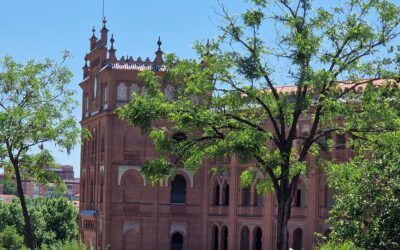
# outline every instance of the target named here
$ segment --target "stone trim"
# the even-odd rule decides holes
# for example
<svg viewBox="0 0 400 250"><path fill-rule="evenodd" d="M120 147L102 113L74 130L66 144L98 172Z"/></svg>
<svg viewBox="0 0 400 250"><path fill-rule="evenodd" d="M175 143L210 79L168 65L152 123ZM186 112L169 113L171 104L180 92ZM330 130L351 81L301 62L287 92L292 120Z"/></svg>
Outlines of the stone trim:
<svg viewBox="0 0 400 250"><path fill-rule="evenodd" d="M190 188L194 188L194 175L193 171L185 169L179 169L178 172L178 174L182 174L186 176L188 179L189 177L190 184ZM165 187L168 187L169 186L169 182L170 176L166 176L165 183Z"/></svg>
<svg viewBox="0 0 400 250"><path fill-rule="evenodd" d="M123 233L125 234L127 231L132 230L136 232L137 233L139 233L140 227L140 223L136 221L125 221L123 225Z"/></svg>
<svg viewBox="0 0 400 250"><path fill-rule="evenodd" d="M143 175L140 174L140 167L138 166L118 166L118 185L121 185L122 176L128 171L131 170L135 170L142 176L143 180L144 186L147 186L147 183Z"/></svg>
<svg viewBox="0 0 400 250"><path fill-rule="evenodd" d="M170 228L170 233L171 237L174 233L178 232L183 234L183 236L186 236L187 232L187 227L186 223L171 223Z"/></svg>

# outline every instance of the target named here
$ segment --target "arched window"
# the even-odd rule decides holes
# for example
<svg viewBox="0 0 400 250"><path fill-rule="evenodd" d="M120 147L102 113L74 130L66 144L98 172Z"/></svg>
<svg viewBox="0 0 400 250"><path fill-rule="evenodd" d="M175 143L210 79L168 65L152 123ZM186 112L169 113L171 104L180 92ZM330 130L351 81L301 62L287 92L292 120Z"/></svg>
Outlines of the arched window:
<svg viewBox="0 0 400 250"><path fill-rule="evenodd" d="M135 83L133 83L130 87L129 95L128 99L131 100L135 99L134 98L133 93L137 93L136 94L140 93L140 89L138 85Z"/></svg>
<svg viewBox="0 0 400 250"><path fill-rule="evenodd" d="M256 250L262 250L262 231L260 227L256 227L253 234L253 249Z"/></svg>
<svg viewBox="0 0 400 250"><path fill-rule="evenodd" d="M223 191L223 206L229 206L229 184L225 184Z"/></svg>
<svg viewBox="0 0 400 250"><path fill-rule="evenodd" d="M259 207L263 207L263 194L259 194L257 191L257 186L258 182L255 186L254 184L254 206Z"/></svg>
<svg viewBox="0 0 400 250"><path fill-rule="evenodd" d="M220 186L221 185L217 184L214 186L213 199L213 203L211 203L215 206L219 206L220 196Z"/></svg>
<svg viewBox="0 0 400 250"><path fill-rule="evenodd" d="M346 135L344 134L337 134L336 137L336 149L345 149L346 147Z"/></svg>
<svg viewBox="0 0 400 250"><path fill-rule="evenodd" d="M93 87L93 100L96 99L97 95L97 77L94 78Z"/></svg>
<svg viewBox="0 0 400 250"><path fill-rule="evenodd" d="M250 187L248 187L243 189L242 190L242 206L250 206Z"/></svg>
<svg viewBox="0 0 400 250"><path fill-rule="evenodd" d="M326 184L325 191L325 205L326 207L331 208L333 207L335 203L334 196L334 192L332 188L329 188Z"/></svg>
<svg viewBox="0 0 400 250"><path fill-rule="evenodd" d="M102 203L103 201L103 194L104 178L104 171L101 171L100 174L100 186L99 199L99 203Z"/></svg>
<svg viewBox="0 0 400 250"><path fill-rule="evenodd" d="M221 250L228 250L228 230L227 226L223 226L221 232Z"/></svg>
<svg viewBox="0 0 400 250"><path fill-rule="evenodd" d="M106 82L103 86L102 95L103 108L106 109L108 108L108 86Z"/></svg>
<svg viewBox="0 0 400 250"><path fill-rule="evenodd" d="M124 202L129 203L136 203L141 200L140 199L141 185L140 178L135 171L136 170L131 170L124 174L123 179L123 194Z"/></svg>
<svg viewBox="0 0 400 250"><path fill-rule="evenodd" d="M295 196L294 201L294 207L303 207L304 205L304 195L301 189L298 189Z"/></svg>
<svg viewBox="0 0 400 250"><path fill-rule="evenodd" d="M293 236L293 247L292 245L293 250L302 250L302 239L303 235L302 235L303 233L301 228L298 228L294 231Z"/></svg>
<svg viewBox="0 0 400 250"><path fill-rule="evenodd" d="M172 102L174 97L175 88L171 85L167 85L165 88L164 93L168 101Z"/></svg>
<svg viewBox="0 0 400 250"><path fill-rule="evenodd" d="M186 203L186 181L184 177L180 175L176 175L174 179L171 183L171 203Z"/></svg>
<svg viewBox="0 0 400 250"><path fill-rule="evenodd" d="M120 82L117 86L117 102L123 102L127 101L127 86L124 82Z"/></svg>
<svg viewBox="0 0 400 250"><path fill-rule="evenodd" d="M218 239L219 235L218 237L218 227L214 225L212 228L211 233L212 233L211 238L211 250L218 250L218 241L219 243Z"/></svg>
<svg viewBox="0 0 400 250"><path fill-rule="evenodd" d="M133 230L129 230L126 234L125 236L124 249L128 250L135 250L139 249L139 236L137 232Z"/></svg>
<svg viewBox="0 0 400 250"><path fill-rule="evenodd" d="M84 93L84 117L85 118L89 116L89 101L88 94L86 93Z"/></svg>
<svg viewBox="0 0 400 250"><path fill-rule="evenodd" d="M171 250L183 250L183 238L182 234L181 234L177 232L173 234L171 240Z"/></svg>
<svg viewBox="0 0 400 250"><path fill-rule="evenodd" d="M249 250L249 229L245 226L244 226L241 231L240 240L240 250Z"/></svg>

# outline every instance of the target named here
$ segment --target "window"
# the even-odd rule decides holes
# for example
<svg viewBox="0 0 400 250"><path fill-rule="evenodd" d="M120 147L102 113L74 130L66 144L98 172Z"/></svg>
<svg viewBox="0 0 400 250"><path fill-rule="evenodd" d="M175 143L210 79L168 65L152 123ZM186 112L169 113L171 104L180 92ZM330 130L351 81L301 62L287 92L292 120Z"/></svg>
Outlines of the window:
<svg viewBox="0 0 400 250"><path fill-rule="evenodd" d="M346 138L345 134L337 134L336 137L336 149L345 149L346 147Z"/></svg>
<svg viewBox="0 0 400 250"><path fill-rule="evenodd" d="M127 101L127 90L128 92L127 85L123 82L122 82L117 85L117 102L123 102Z"/></svg>
<svg viewBox="0 0 400 250"><path fill-rule="evenodd" d="M221 205L225 206L229 206L229 184L225 184L223 191L223 204Z"/></svg>
<svg viewBox="0 0 400 250"><path fill-rule="evenodd" d="M84 93L84 116L85 118L88 117L89 104L89 100L88 95L87 93Z"/></svg>
<svg viewBox="0 0 400 250"><path fill-rule="evenodd" d="M221 250L228 250L228 228L225 226L223 226L221 232L222 232L221 235Z"/></svg>
<svg viewBox="0 0 400 250"><path fill-rule="evenodd" d="M263 207L263 194L259 194L257 191L257 187L258 183L257 182L254 186L254 206L257 207Z"/></svg>
<svg viewBox="0 0 400 250"><path fill-rule="evenodd" d="M292 246L293 250L302 250L302 233L303 235L302 229L298 228L294 231L293 236L293 244Z"/></svg>
<svg viewBox="0 0 400 250"><path fill-rule="evenodd" d="M260 227L256 227L253 234L253 249L256 250L262 250L262 231Z"/></svg>
<svg viewBox="0 0 400 250"><path fill-rule="evenodd" d="M103 108L106 109L108 108L108 86L106 83L103 87L103 94L102 92L103 98Z"/></svg>
<svg viewBox="0 0 400 250"><path fill-rule="evenodd" d="M177 232L172 235L171 244L171 250L183 250L183 238L182 234L181 234Z"/></svg>
<svg viewBox="0 0 400 250"><path fill-rule="evenodd" d="M294 201L294 206L297 207L303 207L304 203L303 205L304 201L303 203L303 197L302 190L300 189L298 189L296 193L296 195Z"/></svg>
<svg viewBox="0 0 400 250"><path fill-rule="evenodd" d="M172 138L177 142L178 142L178 143L186 140L187 139L187 135L183 132L175 132L177 133L173 134Z"/></svg>
<svg viewBox="0 0 400 250"><path fill-rule="evenodd" d="M213 201L212 205L217 206L219 206L220 196L220 185L218 184L216 184L213 191L214 191L213 194Z"/></svg>
<svg viewBox="0 0 400 250"><path fill-rule="evenodd" d="M184 177L180 175L176 175L174 179L171 183L171 203L177 203L182 204L186 203L186 181Z"/></svg>
<svg viewBox="0 0 400 250"><path fill-rule="evenodd" d="M95 100L97 96L97 77L94 78L93 87L93 100Z"/></svg>
<svg viewBox="0 0 400 250"><path fill-rule="evenodd" d="M249 250L249 229L245 226L244 226L241 231L240 240L240 250Z"/></svg>
<svg viewBox="0 0 400 250"><path fill-rule="evenodd" d="M242 190L242 206L250 206L250 187L248 187L243 189Z"/></svg>
<svg viewBox="0 0 400 250"><path fill-rule="evenodd" d="M128 99L130 100L133 100L134 98L133 93L137 93L136 94L140 93L140 89L138 85L135 83L134 83L130 86L129 95Z"/></svg>
<svg viewBox="0 0 400 250"><path fill-rule="evenodd" d="M212 228L211 233L212 231L211 240L211 249L214 250L218 250L218 227L214 225Z"/></svg>
<svg viewBox="0 0 400 250"><path fill-rule="evenodd" d="M334 206L335 202L334 197L334 193L333 189L328 187L329 186L326 186L325 191L325 203L326 207L331 208Z"/></svg>
<svg viewBox="0 0 400 250"><path fill-rule="evenodd" d="M173 101L175 88L171 85L167 85L165 88L164 92L166 97L168 101L172 102Z"/></svg>

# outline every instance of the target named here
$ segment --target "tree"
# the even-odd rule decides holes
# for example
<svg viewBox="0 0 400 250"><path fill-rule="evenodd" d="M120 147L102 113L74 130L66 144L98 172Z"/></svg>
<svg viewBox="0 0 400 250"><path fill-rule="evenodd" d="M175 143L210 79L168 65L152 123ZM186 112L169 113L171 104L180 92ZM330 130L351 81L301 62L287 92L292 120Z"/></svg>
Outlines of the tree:
<svg viewBox="0 0 400 250"><path fill-rule="evenodd" d="M61 244L61 242L76 241L78 237L78 226L77 222L78 218L78 213L73 205L65 198L38 198L36 199L27 199L27 204L28 210L32 224L33 232L33 237L36 244L36 247L41 248L45 246L52 246L55 244ZM18 201L15 200L11 203L0 203L0 216L2 219L0 222L0 233L7 229L9 227L15 228L16 234L23 235L24 231L24 224L21 207Z"/></svg>
<svg viewBox="0 0 400 250"><path fill-rule="evenodd" d="M12 195L16 194L16 186L14 182L9 178L4 178L2 182L2 183L4 187L4 194L7 194Z"/></svg>
<svg viewBox="0 0 400 250"><path fill-rule="evenodd" d="M244 186L253 182L257 171L261 171L265 177L258 185L258 190L274 191L278 205L277 226L277 250L288 250L288 235L287 226L291 211L291 206L300 178L310 171L306 161L310 153L317 155L321 149L327 150L332 143L323 139L332 134L350 134L361 138L366 133L382 133L399 129L396 112L390 105L398 103L398 91L394 79L398 79L397 56L391 45L398 36L400 17L400 7L387 0L352 0L334 7L314 7L311 0L253 0L247 1L251 6L240 15L230 15L226 7L221 5L221 34L217 39L206 44L196 43L196 49L202 61L178 59L175 55L167 55L164 68L167 75L162 86L159 76L147 70L141 74L147 91L142 96L135 94L134 100L117 111L121 118L149 133L157 150L161 153L160 158L146 162L141 171L152 182L162 181L165 175L174 175L179 165L194 170L198 170L206 159L237 154L244 165L256 162L253 168L243 173L241 181ZM311 129L305 134L299 134L299 119L307 119ZM174 86L164 93L165 83ZM180 135L170 137L174 133Z"/></svg>
<svg viewBox="0 0 400 250"><path fill-rule="evenodd" d="M379 137L369 151L371 155L369 158L357 157L350 162L343 165L339 165L331 164L329 174L329 183L337 192L335 199L336 203L334 207L331 211L331 216L329 221L332 226L331 238L336 241L344 241L349 240L353 241L356 245L365 249L400 249L400 230L398 223L400 220L400 168L399 164L400 158L400 138L398 134L389 134Z"/></svg>
<svg viewBox="0 0 400 250"><path fill-rule="evenodd" d="M49 151L43 148L46 143L54 143L62 149L69 151L77 141L79 131L72 111L76 103L73 99L74 92L66 88L72 77L71 71L61 64L49 59L39 62L32 60L23 65L15 62L11 57L6 56L1 62L0 81L0 155L2 159L2 166L7 168L15 174L16 179L18 196L21 204L25 226L24 235L30 249L34 249L35 245L32 236L32 230L21 181L24 175L38 182L47 182L52 175L50 171L46 171L46 167L54 166L54 160ZM40 148L39 153L34 154L32 150ZM64 60L69 56L66 52Z"/></svg>
<svg viewBox="0 0 400 250"><path fill-rule="evenodd" d="M0 249L16 250L25 249L23 236L18 234L15 228L10 226L8 226L1 232L0 233Z"/></svg>

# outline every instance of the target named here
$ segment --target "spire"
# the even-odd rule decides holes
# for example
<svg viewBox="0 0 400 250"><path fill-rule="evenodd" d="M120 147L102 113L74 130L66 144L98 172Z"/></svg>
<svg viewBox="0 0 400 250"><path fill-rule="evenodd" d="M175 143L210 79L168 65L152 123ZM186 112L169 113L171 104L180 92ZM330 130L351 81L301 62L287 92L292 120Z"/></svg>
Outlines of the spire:
<svg viewBox="0 0 400 250"><path fill-rule="evenodd" d="M111 63L115 63L116 59L115 52L116 50L114 48L114 41L115 41L112 33L110 41L111 45L110 49L108 50L109 54L109 62Z"/></svg>
<svg viewBox="0 0 400 250"><path fill-rule="evenodd" d="M107 21L105 17L103 17L102 24L102 29L106 29L106 25Z"/></svg>
<svg viewBox="0 0 400 250"><path fill-rule="evenodd" d="M102 26L102 28L100 32L101 34L101 39L100 37L101 43L102 45L106 45L107 43L107 39L108 29L106 28L106 24L107 22L105 17L103 17Z"/></svg>
<svg viewBox="0 0 400 250"><path fill-rule="evenodd" d="M156 52L162 52L161 47L162 44L160 36L159 37L157 43L158 47L158 51Z"/></svg>
<svg viewBox="0 0 400 250"><path fill-rule="evenodd" d="M95 26L93 26L92 30L92 34L93 33L91 38L90 39L90 50L92 50L96 47L97 37L95 35L95 30L96 32Z"/></svg>
<svg viewBox="0 0 400 250"><path fill-rule="evenodd" d="M89 67L87 63L88 59L87 56L87 52L84 59L85 61L85 63L82 69L83 69L83 79L85 79L89 74Z"/></svg>
<svg viewBox="0 0 400 250"><path fill-rule="evenodd" d="M111 45L111 48L109 49L114 49L113 45L115 40L114 39L113 35L112 33L110 41Z"/></svg>
<svg viewBox="0 0 400 250"><path fill-rule="evenodd" d="M163 61L164 62L162 57L163 55L163 51L161 50L161 46L162 44L160 36L159 37L157 42L158 48L159 49L155 52L156 56L156 59L155 57L154 63L157 65L162 65Z"/></svg>
<svg viewBox="0 0 400 250"><path fill-rule="evenodd" d="M94 39L93 38L97 39L95 35L95 30L96 32L95 26L93 26L92 31L92 37L90 38Z"/></svg>

